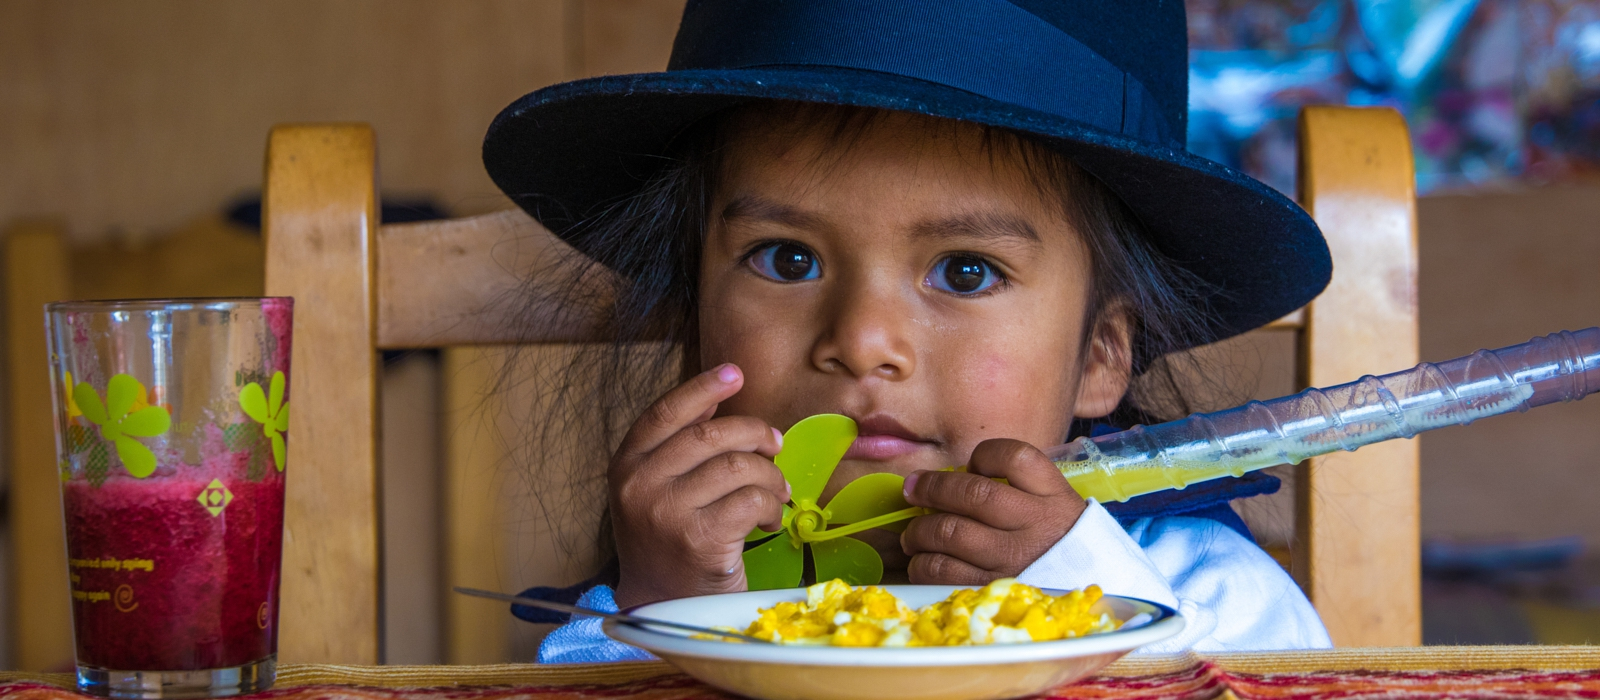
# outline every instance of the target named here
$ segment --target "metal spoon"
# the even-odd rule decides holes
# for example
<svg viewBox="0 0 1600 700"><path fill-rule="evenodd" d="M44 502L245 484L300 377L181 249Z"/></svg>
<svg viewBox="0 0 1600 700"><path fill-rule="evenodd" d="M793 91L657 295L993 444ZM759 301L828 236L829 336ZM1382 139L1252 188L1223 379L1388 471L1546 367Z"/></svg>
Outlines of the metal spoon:
<svg viewBox="0 0 1600 700"><path fill-rule="evenodd" d="M748 642L764 644L775 644L768 640L744 634L655 619L640 617L622 613L609 613L583 607L483 590L463 587L453 587L454 591L461 594L572 614L592 616L609 620L632 627L648 630L650 626L662 627Z"/></svg>

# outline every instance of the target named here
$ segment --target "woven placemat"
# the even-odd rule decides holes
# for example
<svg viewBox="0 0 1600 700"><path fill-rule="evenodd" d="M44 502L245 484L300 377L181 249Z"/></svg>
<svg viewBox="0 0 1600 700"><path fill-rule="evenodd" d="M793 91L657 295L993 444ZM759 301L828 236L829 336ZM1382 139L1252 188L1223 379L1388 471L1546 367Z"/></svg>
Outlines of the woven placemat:
<svg viewBox="0 0 1600 700"><path fill-rule="evenodd" d="M1490 697L1506 698L1568 696L1600 697L1600 647L1525 647L1433 647L1165 656L1124 658L1090 681L1060 688L1046 698L1080 698L1176 700L1380 697L1400 699ZM368 666L289 664L280 667L276 688L257 696L265 700L482 700L622 698L673 700L728 697L658 661L629 663L553 665L517 664L474 666ZM79 700L69 674L33 674L0 672L0 700Z"/></svg>

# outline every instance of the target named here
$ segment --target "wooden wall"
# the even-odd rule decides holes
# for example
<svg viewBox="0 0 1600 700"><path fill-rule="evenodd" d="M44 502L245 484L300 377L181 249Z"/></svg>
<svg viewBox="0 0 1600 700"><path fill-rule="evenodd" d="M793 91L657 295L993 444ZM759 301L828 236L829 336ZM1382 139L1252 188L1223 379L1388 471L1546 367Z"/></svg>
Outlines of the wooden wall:
<svg viewBox="0 0 1600 700"><path fill-rule="evenodd" d="M1552 332L1600 325L1600 183L1425 198L1418 204L1421 236L1419 297L1423 358L1449 359L1480 349L1500 347ZM1422 438L1423 533L1425 537L1544 537L1574 534L1586 536L1592 557L1600 553L1600 509L1594 506L1600 490L1600 395L1584 401L1487 419L1469 426L1443 429Z"/></svg>
<svg viewBox="0 0 1600 700"><path fill-rule="evenodd" d="M6 0L0 3L0 207L0 222L27 215L64 215L78 240L125 232L131 235L172 229L244 192L259 189L266 132L273 123L300 121L367 121L379 133L381 182L386 193L427 193L458 214L480 213L507 206L482 169L479 153L482 136L493 115L520 95L550 83L587 75L661 69L665 63L683 0L480 0L442 3L425 0L275 0L269 3L168 0L134 3L88 0Z"/></svg>

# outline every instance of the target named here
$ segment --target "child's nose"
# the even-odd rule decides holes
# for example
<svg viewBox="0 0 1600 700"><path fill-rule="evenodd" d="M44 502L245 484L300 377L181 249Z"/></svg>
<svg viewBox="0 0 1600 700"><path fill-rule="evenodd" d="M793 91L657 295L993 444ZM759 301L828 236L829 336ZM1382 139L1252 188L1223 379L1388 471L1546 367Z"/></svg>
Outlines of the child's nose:
<svg viewBox="0 0 1600 700"><path fill-rule="evenodd" d="M912 336L915 326L912 311L894 300L880 295L859 292L831 300L823 334L813 348L812 359L814 366L825 372L833 373L846 372L857 378L876 377L891 381L902 381L910 377L916 369L916 345Z"/></svg>

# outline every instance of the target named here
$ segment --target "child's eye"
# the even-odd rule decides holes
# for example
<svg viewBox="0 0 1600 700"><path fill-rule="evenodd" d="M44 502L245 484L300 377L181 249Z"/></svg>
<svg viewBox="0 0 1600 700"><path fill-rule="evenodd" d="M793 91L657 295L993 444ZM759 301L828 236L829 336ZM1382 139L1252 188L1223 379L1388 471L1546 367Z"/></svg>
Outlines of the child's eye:
<svg viewBox="0 0 1600 700"><path fill-rule="evenodd" d="M791 282L815 279L820 278L820 266L814 253L803 245L790 242L780 242L767 245L753 251L748 258L750 265L760 274L776 281Z"/></svg>
<svg viewBox="0 0 1600 700"><path fill-rule="evenodd" d="M965 295L970 295L985 291L1004 280L1004 276L987 261L977 256L958 254L945 258L937 263L924 282L939 290Z"/></svg>

